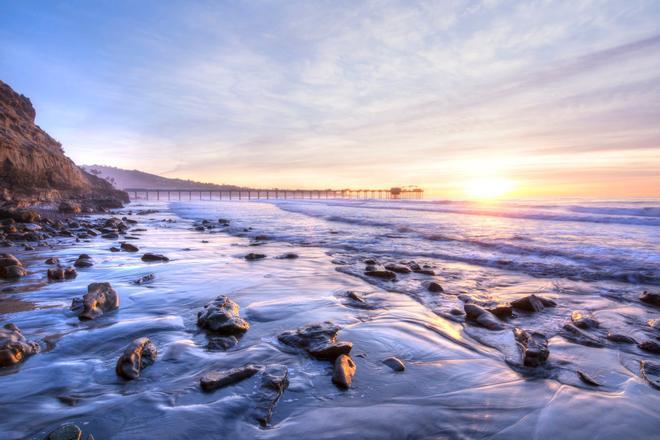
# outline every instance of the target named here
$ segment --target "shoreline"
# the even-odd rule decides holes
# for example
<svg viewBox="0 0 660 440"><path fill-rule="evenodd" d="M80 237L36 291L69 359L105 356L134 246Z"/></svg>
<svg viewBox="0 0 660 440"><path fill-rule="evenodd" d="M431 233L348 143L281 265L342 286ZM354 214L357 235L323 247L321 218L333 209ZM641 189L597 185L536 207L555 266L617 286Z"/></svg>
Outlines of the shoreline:
<svg viewBox="0 0 660 440"><path fill-rule="evenodd" d="M29 422L36 429L19 434L41 438L64 422L76 423L99 438L122 434L126 438L140 438L130 416L131 407L143 416L164 416L159 407L166 402L171 417L183 426L173 429L183 437L192 432L205 433L206 428L195 425L214 413L229 425L228 433L256 436L312 433L330 424L337 435L341 426L327 421L325 414L340 413L349 420L353 417L339 408L343 405L364 403L366 411L356 411L375 425L362 433L367 437L393 438L406 430L402 427L388 435L379 429L392 425L375 409L398 401L407 403L401 412L413 420L410 433L425 425L422 418L430 416L414 402L434 402L452 413L444 395L474 388L476 395L483 385L495 387L482 393L505 407L511 384L535 406L551 405L546 395L557 384L569 385L569 394L603 396L628 388L627 381L652 391L643 395L649 405L658 397L634 368L593 373L594 363L613 363L608 352L617 353L608 343L606 359L592 349L567 342L563 336L548 335L550 352L549 367L531 372L519 365L520 353L511 331L514 326L503 319L504 330L494 332L450 312L463 302L486 306L491 298L472 292L472 298L461 297L458 289L471 289L472 280L450 280L445 273L459 268L446 263L441 269L443 292L429 292L426 282L434 277L427 274L400 274L397 284L362 274L363 261L374 256L358 255L348 264L334 264L347 256L330 255L320 247L298 247L268 239L259 240L222 233L222 227L207 229L201 221L176 217L165 205L161 212L136 217L139 240L129 240L141 249L137 252L109 252L118 240L97 238L82 242L25 252L26 267L44 273L46 256L57 256L69 265L81 253L89 253L95 266L79 269L77 279L48 284L34 274L17 283L34 282L35 289L16 293L41 307L13 315L27 338L43 342L42 352L33 355L11 372L0 371L0 382L25 374L38 383L43 374L70 374L73 381L59 391L42 383L29 399L44 419ZM290 384L275 407L270 428L264 430L247 415L257 398L253 395L263 373L229 388L206 395L199 390L199 379L209 372L239 367L252 361L260 365L287 364ZM336 340L353 343L352 358L358 366L352 389L342 391L331 383L332 363L316 360L304 352L287 349L276 336L325 319L342 326ZM251 326L231 349L208 348L212 338L196 324L196 313L209 301L224 293L240 305L240 314ZM89 322L80 321L68 308L72 297L81 296L89 283L109 281L121 298L118 311ZM148 335L158 348L158 357L139 380L127 382L116 377L113 365L131 340ZM550 295L558 304L540 314L523 315L515 319L527 325L538 321L563 322L572 305L564 303L560 295ZM570 366L577 361L574 348L587 351L592 358L583 368L589 378L603 382L599 388L585 383ZM104 422L93 414L106 406L124 405L122 424ZM496 418L493 428L504 426L521 414L512 407ZM145 251L168 255L170 262L146 263L139 259ZM406 371L396 373L382 362L393 355L404 361ZM121 395L132 388L146 409L138 409ZM185 421L180 413L190 405L207 407ZM40 408L55 405L62 410L62 416L45 416ZM465 418L455 433L477 433ZM152 272L156 278L139 286L130 282ZM415 388L416 381L429 381L430 395ZM446 380L456 374L458 389L449 391ZM14 411L13 429L28 421ZM264 253L267 258L251 261L243 259L248 254ZM426 291L410 289L417 281L423 282ZM472 392L465 391L454 398L464 402ZM295 251L299 259L275 258ZM443 430L438 426L425 431L428 436ZM636 349L624 354L632 360L639 355ZM22 380L10 387L20 395ZM240 400L238 408L231 405L230 395ZM561 414L573 406L553 409ZM81 385L92 377L93 385ZM133 204L120 212L140 207ZM72 407L62 401L76 400ZM43 369L52 364L53 373ZM386 393L379 387L392 387Z"/></svg>

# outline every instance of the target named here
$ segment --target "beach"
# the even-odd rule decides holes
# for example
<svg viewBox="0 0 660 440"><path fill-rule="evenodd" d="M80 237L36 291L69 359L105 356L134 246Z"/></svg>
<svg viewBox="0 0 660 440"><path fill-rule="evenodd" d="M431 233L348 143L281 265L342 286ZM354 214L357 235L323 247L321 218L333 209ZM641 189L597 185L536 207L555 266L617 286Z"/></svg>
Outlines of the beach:
<svg viewBox="0 0 660 440"><path fill-rule="evenodd" d="M325 201L255 202L134 202L111 215L133 221L115 238L52 238L30 250L2 248L20 259L29 274L16 281L2 281L0 307L3 323L14 323L28 340L37 342L41 350L15 366L0 370L3 439L42 438L66 422L97 438L199 438L214 436L242 438L585 438L652 438L657 431L660 397L652 382L658 377L641 373L644 362L658 362L652 343L658 339L658 307L639 300L644 291L657 293L659 236L657 203L518 204L501 208L428 201ZM333 384L333 362L284 343L281 335L321 321L340 327L335 340L353 344L349 354L357 369L348 390ZM215 335L200 326L197 313L219 295L226 295L240 307L239 315L250 325L232 344L218 344ZM109 282L118 295L119 307L92 320L81 320L70 308L73 298L82 296L90 283ZM158 350L156 360L131 381L116 374L116 362L133 339L148 337ZM263 374L272 365L285 366L288 382L280 396L270 396L272 415L265 423L259 413L264 397ZM200 379L212 371L225 371L251 364L258 366L255 375L211 391L200 389ZM82 254L88 254L94 265L78 268L75 279L48 282L46 258L57 257L63 266L69 266ZM527 356L517 330L544 336L548 358ZM164 255L169 261L144 262L141 257L147 252ZM545 305L539 309L525 308L531 294ZM399 372L384 360L395 356L406 368ZM140 250L111 252L127 241ZM105 221L110 214L88 216L91 221Z"/></svg>

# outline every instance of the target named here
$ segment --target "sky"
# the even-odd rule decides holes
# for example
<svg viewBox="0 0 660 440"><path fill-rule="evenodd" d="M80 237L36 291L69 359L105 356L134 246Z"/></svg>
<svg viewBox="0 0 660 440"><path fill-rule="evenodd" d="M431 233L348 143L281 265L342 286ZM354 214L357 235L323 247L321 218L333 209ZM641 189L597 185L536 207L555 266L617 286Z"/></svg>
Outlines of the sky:
<svg viewBox="0 0 660 440"><path fill-rule="evenodd" d="M484 1L191 1L0 1L0 79L31 99L37 111L37 124L62 143L65 151L77 164L103 164L181 178L266 188L388 188L392 186L419 185L430 195L459 198L491 191L517 196L660 197L660 2L648 0Z"/></svg>

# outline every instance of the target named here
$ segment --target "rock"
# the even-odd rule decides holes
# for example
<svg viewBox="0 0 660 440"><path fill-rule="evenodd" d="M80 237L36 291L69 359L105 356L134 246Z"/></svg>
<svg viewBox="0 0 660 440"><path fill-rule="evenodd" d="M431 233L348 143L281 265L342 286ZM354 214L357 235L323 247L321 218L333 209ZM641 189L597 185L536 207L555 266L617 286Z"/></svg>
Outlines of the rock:
<svg viewBox="0 0 660 440"><path fill-rule="evenodd" d="M332 382L340 388L347 389L351 387L352 379L356 372L356 365L350 356L346 354L343 354L335 360L332 378Z"/></svg>
<svg viewBox="0 0 660 440"><path fill-rule="evenodd" d="M579 344L588 346L597 347L602 347L603 343L599 340L583 331L571 323L566 323L563 327L563 336L567 339Z"/></svg>
<svg viewBox="0 0 660 440"><path fill-rule="evenodd" d="M520 298L511 302L511 306L515 309L530 312L537 312L541 311L546 307L555 307L556 303L552 300L537 296L533 294L525 297Z"/></svg>
<svg viewBox="0 0 660 440"><path fill-rule="evenodd" d="M585 383L589 385L596 386L601 386L601 384L586 373L580 370L576 370L577 374L580 379L581 380Z"/></svg>
<svg viewBox="0 0 660 440"><path fill-rule="evenodd" d="M660 307L660 294L653 292L645 291L639 297L640 301L644 302L644 303Z"/></svg>
<svg viewBox="0 0 660 440"><path fill-rule="evenodd" d="M658 319L651 319L647 321L647 323L652 329L660 331L660 318Z"/></svg>
<svg viewBox="0 0 660 440"><path fill-rule="evenodd" d="M9 208L0 208L0 219L8 220L12 222L31 223L37 222L41 220L41 215L37 211L33 210L11 207ZM3 83L0 83L0 87L2 87Z"/></svg>
<svg viewBox="0 0 660 440"><path fill-rule="evenodd" d="M487 310L498 318L503 319L509 318L513 317L513 309L511 305L507 304L499 304L494 307L488 308Z"/></svg>
<svg viewBox="0 0 660 440"><path fill-rule="evenodd" d="M120 252L120 249L114 246L109 249L112 252Z"/></svg>
<svg viewBox="0 0 660 440"><path fill-rule="evenodd" d="M205 391L212 391L241 381L251 377L263 368L250 364L244 366L222 371L213 371L206 374L201 378L200 383L201 388Z"/></svg>
<svg viewBox="0 0 660 440"><path fill-rule="evenodd" d="M382 362L396 372L401 372L405 370L405 364L401 360L396 357L388 357Z"/></svg>
<svg viewBox="0 0 660 440"><path fill-rule="evenodd" d="M398 264L393 263L389 263L384 266L386 270L401 274L407 274L412 272L411 269L406 266Z"/></svg>
<svg viewBox="0 0 660 440"><path fill-rule="evenodd" d="M15 365L24 361L27 357L40 351L40 346L36 342L28 341L24 336L19 328L15 324L7 323L0 330L0 367Z"/></svg>
<svg viewBox="0 0 660 440"><path fill-rule="evenodd" d="M443 287L438 283L434 281L432 281L427 284L427 290L434 293L443 293L444 291Z"/></svg>
<svg viewBox="0 0 660 440"><path fill-rule="evenodd" d="M521 350L522 354L523 365L530 367L537 367L546 361L549 356L549 352L547 339L542 333L527 331L517 327L514 330L514 337Z"/></svg>
<svg viewBox="0 0 660 440"><path fill-rule="evenodd" d="M13 255L5 253L0 255L0 278L5 279L14 279L22 277L27 275L27 272L24 267L21 261Z"/></svg>
<svg viewBox="0 0 660 440"><path fill-rule="evenodd" d="M130 243L128 243L124 242L120 244L120 248L125 251L130 252L135 252L139 251L139 248L136 246Z"/></svg>
<svg viewBox="0 0 660 440"><path fill-rule="evenodd" d="M239 341L235 336L210 336L208 340L207 348L210 350L227 350L237 345Z"/></svg>
<svg viewBox="0 0 660 440"><path fill-rule="evenodd" d="M77 425L73 424L67 424L60 427L48 434L46 440L82 440L82 431Z"/></svg>
<svg viewBox="0 0 660 440"><path fill-rule="evenodd" d="M59 264L59 260L58 257L49 257L49 258L45 260L45 264L52 264L56 265Z"/></svg>
<svg viewBox="0 0 660 440"><path fill-rule="evenodd" d="M80 214L82 210L80 204L76 202L70 201L64 201L59 204L58 209L59 213L76 214Z"/></svg>
<svg viewBox="0 0 660 440"><path fill-rule="evenodd" d="M132 282L133 284L140 285L148 283L154 280L155 278L155 274L151 273L143 276L137 279Z"/></svg>
<svg viewBox="0 0 660 440"><path fill-rule="evenodd" d="M640 361L640 374L650 385L656 389L660 390L660 364L651 361L645 360Z"/></svg>
<svg viewBox="0 0 660 440"><path fill-rule="evenodd" d="M266 258L266 255L258 253L250 253L244 256L244 258L245 260L250 261L254 261Z"/></svg>
<svg viewBox="0 0 660 440"><path fill-rule="evenodd" d="M105 239L114 240L119 238L119 235L115 232L108 232L101 235L101 237Z"/></svg>
<svg viewBox="0 0 660 440"><path fill-rule="evenodd" d="M368 276L382 279L390 281L396 280L396 275L394 272L387 270L379 270L375 269L373 270L367 270L363 273Z"/></svg>
<svg viewBox="0 0 660 440"><path fill-rule="evenodd" d="M363 296L354 291L347 291L346 294L347 298L348 298L358 303L365 304L367 303Z"/></svg>
<svg viewBox="0 0 660 440"><path fill-rule="evenodd" d="M81 298L74 298L71 308L78 316L80 320L89 320L94 319L119 308L119 297L115 291L108 282L103 283L92 283L88 285L88 292Z"/></svg>
<svg viewBox="0 0 660 440"><path fill-rule="evenodd" d="M58 281L68 279L73 279L77 277L77 273L75 269L71 267L67 268L57 267L58 268L48 269L47 274L48 279L54 281Z"/></svg>
<svg viewBox="0 0 660 440"><path fill-rule="evenodd" d="M486 310L475 304L465 304L464 309L467 319L473 321L486 328L490 330L503 330L504 326L500 323L494 315Z"/></svg>
<svg viewBox="0 0 660 440"><path fill-rule="evenodd" d="M576 327L583 329L590 329L599 327L599 322L594 318L590 315L584 312L580 311L573 311L571 315L571 320Z"/></svg>
<svg viewBox="0 0 660 440"><path fill-rule="evenodd" d="M94 264L92 259L89 255L85 254L83 254L78 257L78 259L74 262L74 266L80 268L85 268L92 267Z"/></svg>
<svg viewBox="0 0 660 440"><path fill-rule="evenodd" d="M609 340L613 342L618 343L636 344L637 342L635 339L629 336L622 334L617 334L609 332L606 337Z"/></svg>
<svg viewBox="0 0 660 440"><path fill-rule="evenodd" d="M660 354L660 344L657 342L653 340L646 340L639 343L638 346L640 349L648 352L656 354Z"/></svg>
<svg viewBox="0 0 660 440"><path fill-rule="evenodd" d="M227 296L222 295L205 305L203 310L198 313L198 318L197 322L199 326L213 332L226 335L241 334L248 330L250 326L248 322L243 319L239 316L239 306Z"/></svg>
<svg viewBox="0 0 660 440"><path fill-rule="evenodd" d="M141 257L142 261L149 262L154 262L159 261L168 262L169 258L165 256L160 254L150 253L146 253Z"/></svg>
<svg viewBox="0 0 660 440"><path fill-rule="evenodd" d="M278 340L283 344L303 350L317 359L333 361L339 356L343 354L348 354L352 348L352 343L348 342L336 342L336 336L340 328L332 323L326 322L311 324L292 331L286 331L278 335Z"/></svg>
<svg viewBox="0 0 660 440"><path fill-rule="evenodd" d="M126 379L130 380L138 378L142 369L151 365L155 362L157 355L157 348L147 336L133 340L128 346L118 360L116 366L116 371L117 375Z"/></svg>
<svg viewBox="0 0 660 440"><path fill-rule="evenodd" d="M287 252L287 253L281 255L276 258L281 259L295 259L299 258L299 255L295 253L291 252Z"/></svg>
<svg viewBox="0 0 660 440"><path fill-rule="evenodd" d="M272 417L272 412L277 402L289 384L288 377L288 370L286 366L278 364L274 364L266 367L262 374L260 387L256 397L256 412L255 417L262 426L268 426Z"/></svg>

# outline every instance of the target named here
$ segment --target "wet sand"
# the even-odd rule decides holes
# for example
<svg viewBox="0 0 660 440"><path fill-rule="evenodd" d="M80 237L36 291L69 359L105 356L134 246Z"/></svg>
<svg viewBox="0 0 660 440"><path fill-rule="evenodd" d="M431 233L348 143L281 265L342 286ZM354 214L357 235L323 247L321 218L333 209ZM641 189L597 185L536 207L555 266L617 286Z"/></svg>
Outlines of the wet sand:
<svg viewBox="0 0 660 440"><path fill-rule="evenodd" d="M17 282L2 282L1 288L12 286L18 290L0 294L2 321L18 324L27 338L41 342L43 350L18 366L0 370L3 439L41 438L63 423L74 423L96 438L320 438L654 438L659 425L660 394L640 376L639 360L658 358L632 345L605 343L601 348L572 343L561 330L573 310L586 306L609 329L624 331L637 339L652 337L645 321L658 317L658 309L643 306L631 299L588 294L589 285L577 295L570 291L574 284L559 285L551 291L546 280L501 271L495 274L463 263L430 261L446 293L433 295L424 287L430 276L409 273L393 284L364 275L364 261L374 255L360 252L335 253L316 246L298 246L270 240L253 240L259 226L241 237L216 230L196 231L192 220L178 217L164 204L152 204L160 213L129 217L138 221L139 253L108 251L119 241L100 238L59 247L18 252L6 248L21 259L31 274ZM350 341L357 370L351 389L341 390L331 382L332 364L289 349L277 340L279 334L318 321L332 321L342 327L337 340ZM199 380L208 371L229 369L249 363L287 365L290 384L274 409L270 426L262 427L252 417L259 380L257 376L210 393L201 392ZM532 293L556 300L557 306L536 314L520 314L501 331L490 331L449 313L452 308L462 308L461 294L468 294L473 300L507 302ZM197 326L197 312L209 301L221 294L229 295L241 308L240 314L252 325L236 346L225 351L208 349L208 334ZM121 298L119 310L94 321L81 321L69 308L73 297L82 295L91 282L110 282ZM115 362L131 340L147 335L158 348L158 359L135 380L129 382L115 375ZM512 326L538 329L549 337L550 358L541 369L520 367L520 351L513 338ZM63 262L73 262L81 252L91 255L95 266L79 270L76 280L49 283L45 278L47 257L56 256ZM144 252L155 252L171 258L169 262L144 263L140 258ZM397 373L382 362L391 355L402 359L407 369ZM602 385L595 387L582 381L576 371L585 371ZM251 252L265 253L266 258L248 262L242 257ZM345 292L357 291L367 304L353 302ZM138 286L131 282L152 273L155 280ZM299 254L297 259L274 258L289 252Z"/></svg>

